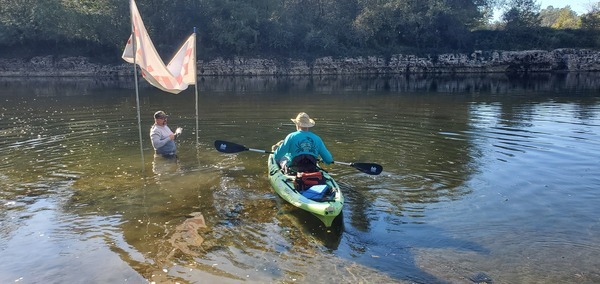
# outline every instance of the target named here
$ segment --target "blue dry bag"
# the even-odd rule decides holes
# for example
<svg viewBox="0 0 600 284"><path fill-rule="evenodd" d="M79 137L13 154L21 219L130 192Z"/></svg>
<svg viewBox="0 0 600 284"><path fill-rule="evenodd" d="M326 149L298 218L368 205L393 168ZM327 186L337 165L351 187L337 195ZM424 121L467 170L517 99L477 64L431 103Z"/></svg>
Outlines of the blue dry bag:
<svg viewBox="0 0 600 284"><path fill-rule="evenodd" d="M323 200L331 191L329 186L325 184L326 185L314 185L307 189L303 191L302 192L301 194L307 198L312 200L319 201L323 201Z"/></svg>

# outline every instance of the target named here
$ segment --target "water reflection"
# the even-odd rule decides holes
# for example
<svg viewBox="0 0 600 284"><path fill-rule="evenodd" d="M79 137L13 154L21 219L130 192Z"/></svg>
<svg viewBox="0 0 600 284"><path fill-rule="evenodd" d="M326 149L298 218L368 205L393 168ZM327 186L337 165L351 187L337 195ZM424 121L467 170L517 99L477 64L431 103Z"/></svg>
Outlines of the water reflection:
<svg viewBox="0 0 600 284"><path fill-rule="evenodd" d="M394 92L418 92L468 94L498 94L530 92L550 93L561 97L565 90L569 93L600 88L596 72L584 72L548 73L539 72L535 73L513 73L509 74L497 73L473 74L466 73L446 74L407 74L385 76L371 75L353 76L349 75L301 77L295 76L242 76L220 77L200 77L198 86L201 93L208 92L212 93L233 92L238 96L245 96L269 91L277 93L293 91L331 93L340 91L365 92L375 91ZM129 89L132 93L134 88L133 78L118 78L88 77L84 78L58 77L30 77L25 80L3 77L0 82L5 94L24 95L40 97L53 96L65 96L98 95L97 90L118 90ZM141 86L144 93L160 94L159 90L154 90L142 81Z"/></svg>
<svg viewBox="0 0 600 284"><path fill-rule="evenodd" d="M177 161L148 159L141 169L134 93L128 82L110 83L94 80L1 79L0 160L0 250L0 282L38 282L48 279L65 282L99 279L109 282L145 280L160 282L196 282L203 279L224 283L253 282L463 282L483 273L495 281L517 283L533 279L600 282L593 272L599 264L593 256L600 252L597 221L598 188L600 117L597 73L573 74L530 74L523 78L499 74L434 76L424 75L358 78L352 77L261 77L201 78L199 145L192 136L179 139ZM377 162L385 167L380 176L367 176L350 167L332 165L327 168L342 187L346 200L343 215L331 229L324 228L308 214L282 201L269 187L265 155L247 152L226 156L214 150L211 142L218 139L234 141L263 150L292 130L287 119L301 110L314 114L319 123L315 131L326 140L336 160L351 162ZM142 130L150 128L152 111L163 105L180 127L195 129L196 120L190 92L172 97L150 88L142 88ZM568 266L546 260L556 250L572 264ZM33 242L41 257L31 258L21 252ZM146 158L154 154L149 140L141 144ZM95 253L82 256L83 250Z"/></svg>
<svg viewBox="0 0 600 284"><path fill-rule="evenodd" d="M162 157L161 155L156 155L155 153L154 158L152 164L152 171L155 175L159 176L163 175L172 174L177 172L179 168L179 165L177 157L169 158Z"/></svg>

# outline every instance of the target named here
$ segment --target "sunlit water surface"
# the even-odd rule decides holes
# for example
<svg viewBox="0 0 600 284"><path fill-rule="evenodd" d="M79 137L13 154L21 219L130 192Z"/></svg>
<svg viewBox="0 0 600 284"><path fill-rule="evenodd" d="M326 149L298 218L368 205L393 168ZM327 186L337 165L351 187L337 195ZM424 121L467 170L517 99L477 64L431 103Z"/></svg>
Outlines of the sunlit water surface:
<svg viewBox="0 0 600 284"><path fill-rule="evenodd" d="M141 84L140 91L142 150L140 144L134 83L87 79L1 79L0 89L0 283L141 283L145 282L216 283L262 282L337 283L445 283L493 282L498 283L600 283L600 136L599 73L516 77L500 75L448 77L352 78L205 78L199 82L199 115L197 121L193 88L179 95L166 94ZM227 140L265 151L294 128L290 120L300 111L308 112L318 123L313 130L325 140L336 161L373 162L383 165L384 173L371 177L345 165L326 166L340 184L346 198L343 214L330 229L323 228L315 218L280 200L267 182L266 155L252 151L226 155L213 150L214 139ZM178 142L178 161L172 162L154 158L148 136L154 111L161 109L171 114L169 126L185 128ZM203 217L207 226L190 226L190 221Z"/></svg>

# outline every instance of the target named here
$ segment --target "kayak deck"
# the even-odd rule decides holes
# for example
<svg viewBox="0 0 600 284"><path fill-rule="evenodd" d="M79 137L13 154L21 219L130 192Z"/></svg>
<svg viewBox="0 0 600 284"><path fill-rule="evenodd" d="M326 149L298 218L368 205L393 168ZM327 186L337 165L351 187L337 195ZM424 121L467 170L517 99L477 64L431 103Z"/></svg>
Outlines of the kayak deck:
<svg viewBox="0 0 600 284"><path fill-rule="evenodd" d="M315 201L304 196L295 189L293 176L285 175L278 164L274 161L274 156L271 154L268 159L269 179L272 186L279 196L291 204L299 208L311 213L323 222L326 227L331 227L334 220L342 211L344 200L342 193L338 185L332 177L325 171L320 170L327 185L334 191L334 195L328 201Z"/></svg>

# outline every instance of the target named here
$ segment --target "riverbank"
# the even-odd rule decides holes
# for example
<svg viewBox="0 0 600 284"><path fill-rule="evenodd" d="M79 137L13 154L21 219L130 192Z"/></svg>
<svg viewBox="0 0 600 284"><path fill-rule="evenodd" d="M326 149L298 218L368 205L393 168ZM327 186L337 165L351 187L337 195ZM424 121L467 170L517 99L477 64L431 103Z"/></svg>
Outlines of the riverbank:
<svg viewBox="0 0 600 284"><path fill-rule="evenodd" d="M384 74L441 73L501 73L524 72L581 72L600 71L600 51L583 49L557 49L550 51L540 50L518 51L476 51L470 54L442 54L434 56L423 56L397 54L388 58L372 56L365 57L343 58L322 57L311 61L295 59L280 60L276 59L235 57L231 59L219 58L206 61L198 60L198 76L271 75L307 75ZM131 64L125 63L113 65L99 64L85 57L58 57L50 55L35 57L28 59L0 59L0 77L29 76L44 77L48 76L75 77L90 77L107 76L111 77L132 76L133 72Z"/></svg>

